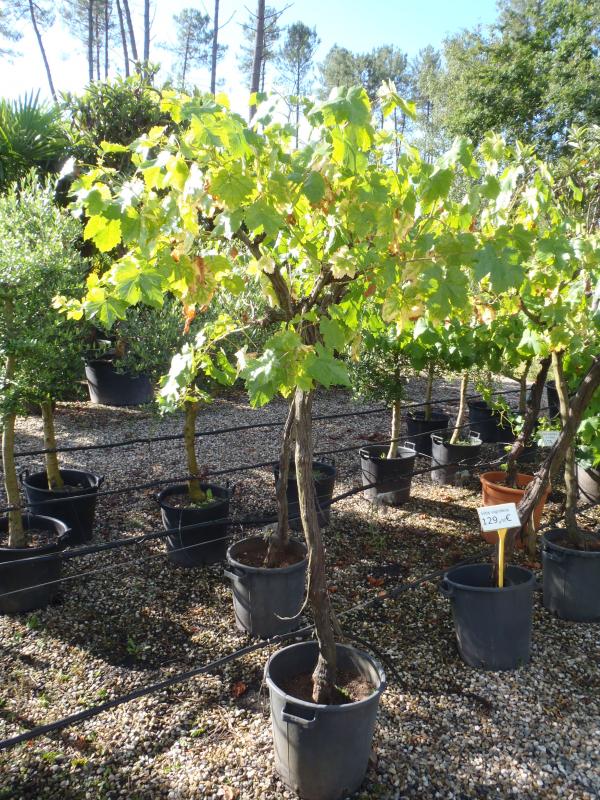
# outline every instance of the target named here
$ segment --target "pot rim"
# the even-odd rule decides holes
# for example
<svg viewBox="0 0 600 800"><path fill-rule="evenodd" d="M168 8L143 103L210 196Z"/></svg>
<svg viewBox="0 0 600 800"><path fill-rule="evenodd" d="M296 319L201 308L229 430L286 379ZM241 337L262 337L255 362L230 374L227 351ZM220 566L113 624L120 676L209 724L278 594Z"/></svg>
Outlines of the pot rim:
<svg viewBox="0 0 600 800"><path fill-rule="evenodd" d="M516 487L507 487L505 483L506 473L501 471L489 471L480 474L479 476L480 482L484 485L487 483L498 486L507 491L513 491L524 492L527 485L534 480L535 476L519 472L517 474L517 481L520 482L524 479L526 479L525 486L524 488ZM499 481L498 478L504 478L504 482ZM496 480L490 476L497 476Z"/></svg>
<svg viewBox="0 0 600 800"><path fill-rule="evenodd" d="M592 558L600 559L600 550L594 551L587 551L579 550L561 545L554 542L547 537L550 535L560 535L564 534L566 529L562 528L552 528L544 533L542 537L542 553L546 548L558 551L573 557Z"/></svg>
<svg viewBox="0 0 600 800"><path fill-rule="evenodd" d="M23 514L23 521L27 531L35 526L35 520L43 520L51 524L51 528L50 533L55 535L55 540L47 544L39 546L32 546L21 548L8 547L7 545L0 545L0 552L26 556L44 555L54 552L58 552L67 546L71 530L69 526L61 520L46 515L36 514ZM0 530L4 529L8 530L8 518L0 519Z"/></svg>
<svg viewBox="0 0 600 800"><path fill-rule="evenodd" d="M359 451L360 458L365 458L376 462L385 461L393 462L406 460L410 458L416 458L417 455L416 450L404 445L398 445L398 452L402 451L405 455L400 456L398 455L393 458L382 459L373 455L367 451L372 450L379 450L379 452L384 452L389 449L389 445L382 445L372 444L374 445L363 446Z"/></svg>
<svg viewBox="0 0 600 800"><path fill-rule="evenodd" d="M72 468L60 468L61 477L66 472L76 472L87 477L94 479L93 483L86 487L77 486L71 485L71 487L77 491L66 494L65 499L70 496L74 496L95 493L99 488L101 484L104 480L104 476L85 470ZM38 492L43 492L54 495L63 496L60 490L51 490L47 488L34 486L28 483L28 479L39 476L45 476L47 481L47 470L40 470L36 472L22 473L21 480L22 484L31 488Z"/></svg>
<svg viewBox="0 0 600 800"><path fill-rule="evenodd" d="M446 420L449 422L451 416L440 410L433 410L431 414L431 418L428 420L425 419L425 411L415 411L408 408L407 416L416 421L421 422L432 423L437 421Z"/></svg>
<svg viewBox="0 0 600 800"><path fill-rule="evenodd" d="M474 586L469 584L461 583L449 577L453 570L458 570L470 567L485 567L490 570L490 564L483 562L478 563L453 567L444 574L444 580L454 587L464 590L488 594L513 592L530 586L535 586L537 580L535 574L527 568L512 564L506 565L505 570L505 576L509 569L528 574L528 579L520 583L502 587L502 588L492 586L488 587Z"/></svg>
<svg viewBox="0 0 600 800"><path fill-rule="evenodd" d="M337 477L337 465L314 458L312 464L313 471L316 468L324 468L327 473L326 478ZM273 462L273 472L277 477L279 473L279 462ZM288 481L295 481L295 464L293 472L288 472Z"/></svg>
<svg viewBox="0 0 600 800"><path fill-rule="evenodd" d="M298 642L281 648L271 655L265 664L264 679L270 691L273 688L297 705L309 709L313 709L331 714L336 713L343 713L370 704L375 697L380 697L387 687L387 683L384 670L379 661L368 653L355 647L336 642L336 650L343 649L352 651L371 663L379 674L379 685L375 687L372 693L365 698L341 705L335 705L319 704L302 700L287 694L270 676L269 669L271 662L280 653L295 648L313 647L318 648L317 641L313 641Z"/></svg>
<svg viewBox="0 0 600 800"><path fill-rule="evenodd" d="M175 510L189 510L187 509L181 509L178 507L169 505L164 498L177 494L183 494L187 492L187 483L179 483L177 484L171 484L163 488L156 497L159 504L167 508ZM210 504L206 504L203 508L214 508L219 504L223 504L230 501L233 493L231 487L205 482L200 482L201 488L206 489L210 488L212 490L217 489L221 492L225 492L225 496L215 498Z"/></svg>
<svg viewBox="0 0 600 800"><path fill-rule="evenodd" d="M285 574L298 570L308 562L308 552L305 544L298 539L292 538L290 540L301 547L304 551L304 555L303 559L293 564L286 567L255 567L244 563L237 560L231 552L234 548L248 542L255 541L263 541L263 537L259 535L247 537L231 544L227 550L226 557L229 564L246 572L254 574Z"/></svg>
<svg viewBox="0 0 600 800"><path fill-rule="evenodd" d="M464 442L460 444L455 443L451 444L449 440L449 436L441 436L437 433L432 433L431 436L433 444L442 445L446 447L458 447L462 448L479 447L483 445L483 441L478 434L470 434L469 438L470 440L468 444Z"/></svg>

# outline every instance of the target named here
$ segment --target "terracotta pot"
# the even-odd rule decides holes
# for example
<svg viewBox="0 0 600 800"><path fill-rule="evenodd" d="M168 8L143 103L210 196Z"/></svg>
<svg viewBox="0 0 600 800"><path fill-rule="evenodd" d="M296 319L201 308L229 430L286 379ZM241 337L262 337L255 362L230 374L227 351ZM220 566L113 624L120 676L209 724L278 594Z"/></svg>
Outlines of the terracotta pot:
<svg viewBox="0 0 600 800"><path fill-rule="evenodd" d="M484 506L494 505L513 502L518 505L524 494L526 486L534 480L534 476L517 472L517 488L510 488L504 485L506 478L506 473L501 471L491 471L479 475L482 486L482 497ZM548 489L545 494L535 508L533 515L536 530L539 526L545 503L550 492ZM486 532L481 535L488 543L495 544L497 540L497 534L493 532Z"/></svg>

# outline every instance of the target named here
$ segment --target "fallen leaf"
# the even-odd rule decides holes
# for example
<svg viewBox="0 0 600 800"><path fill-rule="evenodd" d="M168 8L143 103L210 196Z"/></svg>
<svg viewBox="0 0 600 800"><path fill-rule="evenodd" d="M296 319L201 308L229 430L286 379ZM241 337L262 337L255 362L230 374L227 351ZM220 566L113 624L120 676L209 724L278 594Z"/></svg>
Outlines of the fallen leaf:
<svg viewBox="0 0 600 800"><path fill-rule="evenodd" d="M367 575L367 580L370 585L376 587L380 587L384 585L385 580L382 576L382 578L377 578L371 575L369 575L368 577Z"/></svg>
<svg viewBox="0 0 600 800"><path fill-rule="evenodd" d="M227 785L220 787L222 793L221 796L226 800L236 800L239 796L239 790Z"/></svg>
<svg viewBox="0 0 600 800"><path fill-rule="evenodd" d="M247 690L247 685L242 681L238 681L232 685L231 689L231 693L232 697L237 698L241 697Z"/></svg>

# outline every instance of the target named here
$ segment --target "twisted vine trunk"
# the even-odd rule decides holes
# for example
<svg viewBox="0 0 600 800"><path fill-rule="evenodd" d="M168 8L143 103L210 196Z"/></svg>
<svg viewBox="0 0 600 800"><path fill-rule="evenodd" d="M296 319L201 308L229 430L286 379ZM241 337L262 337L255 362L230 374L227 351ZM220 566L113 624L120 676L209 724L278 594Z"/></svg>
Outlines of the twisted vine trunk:
<svg viewBox="0 0 600 800"><path fill-rule="evenodd" d="M458 413L454 429L450 439L450 444L456 444L460 439L463 428L465 424L467 409L467 395L469 380L469 372L465 371L462 375L460 389L460 396Z"/></svg>
<svg viewBox="0 0 600 800"><path fill-rule="evenodd" d="M43 425L44 449L48 451L54 451L45 453L45 461L48 484L48 488L53 491L60 490L65 486L60 472L56 448L56 440L54 424L54 418L51 400L47 400L40 403Z"/></svg>
<svg viewBox="0 0 600 800"><path fill-rule="evenodd" d="M188 402L185 406L184 437L184 442L186 454L188 473L190 477L188 483L188 492L191 501L195 503L203 503L206 499L206 494L201 488L198 465L195 446L195 438L196 422L199 406L198 402Z"/></svg>
<svg viewBox="0 0 600 800"><path fill-rule="evenodd" d="M387 456L388 459L396 458L398 451L398 440L400 436L401 420L401 413L402 405L400 399L396 399L393 403L392 410L391 433L391 440Z"/></svg>
<svg viewBox="0 0 600 800"><path fill-rule="evenodd" d="M518 405L519 413L525 418L528 409L527 396L527 382L533 359L528 359L525 363L525 367L523 372L519 378L519 398Z"/></svg>
<svg viewBox="0 0 600 800"><path fill-rule="evenodd" d="M287 488L292 450L295 432L295 403L292 399L284 427L279 462L279 470L276 488L277 511L278 515L277 527L274 533L270 536L267 551L264 562L264 567L273 567L289 542L289 517L287 495Z"/></svg>
<svg viewBox="0 0 600 800"><path fill-rule="evenodd" d="M574 444L572 440L566 451L565 458L565 482L566 492L565 525L570 542L576 546L578 545L577 507L578 491L576 474L575 453ZM563 426L567 423L569 412L569 401L568 390L563 367L563 352L553 352L552 357L555 381L558 395L561 419Z"/></svg>
<svg viewBox="0 0 600 800"><path fill-rule="evenodd" d="M518 508L521 521L523 526L522 531L526 531L526 540L528 552L535 554L535 533L530 530L528 524L535 507L549 487L575 436L583 415L600 383L600 354L594 358L587 374L581 382L576 393L571 399L568 409L568 414L558 438L545 460L536 474L535 479L528 486Z"/></svg>
<svg viewBox="0 0 600 800"><path fill-rule="evenodd" d="M15 448L15 430L16 414L11 411L3 415L2 426L2 461L4 472L4 484L9 506L15 506L15 510L8 512L8 546L15 548L27 547L27 537L24 529L22 513L20 509L20 497L14 452ZM6 333L8 342L10 342L14 321L14 302L9 298L5 298L3 304ZM16 361L14 355L9 352L5 360L4 375L4 384L8 387L13 380L16 368Z"/></svg>
<svg viewBox="0 0 600 800"><path fill-rule="evenodd" d="M319 648L318 662L313 673L313 702L327 705L333 700L336 671L336 650L334 632L333 615L327 590L325 567L325 552L316 510L314 482L312 472L313 453L311 408L313 393L296 389L294 400L295 408L296 439L295 460L300 510L304 533L309 551L309 598L313 612Z"/></svg>
<svg viewBox="0 0 600 800"><path fill-rule="evenodd" d="M527 443L531 439L539 413L545 384L551 360L549 356L540 361L540 367L535 380L521 432L513 444L507 459L507 467L506 486L515 489L518 471L518 461Z"/></svg>
<svg viewBox="0 0 600 800"><path fill-rule="evenodd" d="M434 365L430 365L428 371L424 412L424 418L426 421L430 421L432 417L432 398L435 369Z"/></svg>

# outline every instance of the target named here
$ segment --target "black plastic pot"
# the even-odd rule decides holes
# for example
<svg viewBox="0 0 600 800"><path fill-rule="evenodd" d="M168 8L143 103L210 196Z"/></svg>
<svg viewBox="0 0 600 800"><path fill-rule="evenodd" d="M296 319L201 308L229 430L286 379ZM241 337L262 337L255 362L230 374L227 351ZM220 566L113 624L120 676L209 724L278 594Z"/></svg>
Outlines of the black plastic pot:
<svg viewBox="0 0 600 800"><path fill-rule="evenodd" d="M557 418L560 414L560 404L558 392L556 386L555 381L551 380L546 380L546 389L548 404L548 415L550 419Z"/></svg>
<svg viewBox="0 0 600 800"><path fill-rule="evenodd" d="M453 567L446 574L440 586L440 592L451 600L458 650L464 662L473 667L489 670L511 670L527 664L530 657L533 593L536 587L536 578L530 570L512 565L505 568L505 585L502 589L492 586L492 567L489 563Z"/></svg>
<svg viewBox="0 0 600 800"><path fill-rule="evenodd" d="M334 461L316 460L313 463L313 471L320 473L320 477L314 480L318 521L321 528L326 527L330 521L330 503L333 495L336 473ZM295 472L290 470L286 492L288 503L289 525L292 530L300 531L302 527L298 497L298 491ZM275 463L274 468L275 482L277 482L279 471L279 465Z"/></svg>
<svg viewBox="0 0 600 800"><path fill-rule="evenodd" d="M600 620L600 551L596 550L582 551L556 544L555 540L565 534L563 529L554 529L544 533L542 550L543 568L543 603L546 608L561 618L567 620L585 622L592 622Z"/></svg>
<svg viewBox="0 0 600 800"><path fill-rule="evenodd" d="M482 442L479 436L473 435L469 437L469 444L452 444L447 440L436 434L431 434L432 458L432 467L438 467L430 472L432 482L444 485L455 484L457 472L467 469L477 461L482 447Z"/></svg>
<svg viewBox="0 0 600 800"><path fill-rule="evenodd" d="M600 502L600 469L585 468L578 464L576 466L579 497L584 503L596 503Z"/></svg>
<svg viewBox="0 0 600 800"><path fill-rule="evenodd" d="M70 528L70 545L81 544L92 539L98 490L103 481L103 477L81 470L61 469L60 473L66 486L79 488L66 492L49 490L46 471L29 474L25 472L21 477L30 512L34 514L41 514L61 520Z"/></svg>
<svg viewBox="0 0 600 800"><path fill-rule="evenodd" d="M372 694L363 700L343 705L318 705L291 697L280 688L281 682L292 676L313 671L318 655L317 643L312 641L292 645L276 652L266 665L265 679L269 689L276 769L283 782L305 800L336 800L347 797L357 790L364 779L369 759L379 700L386 686L385 675L380 665L366 653L341 644L336 645L338 669L356 671L374 686Z"/></svg>
<svg viewBox="0 0 600 800"><path fill-rule="evenodd" d="M468 401L469 413L469 424L471 433L478 433L483 443L507 442L511 442L515 440L515 435L507 421L504 420L499 412L489 407L485 401Z"/></svg>
<svg viewBox="0 0 600 800"><path fill-rule="evenodd" d="M196 508L179 508L169 504L169 496L188 492L187 484L169 485L158 494L157 500L161 508L162 519L165 529L172 532L165 540L169 561L185 567L196 567L216 563L225 560L228 543L227 533L228 523L218 522L229 517L229 505L232 493L230 488L208 483L201 483L202 490L210 489L215 499L211 504Z"/></svg>
<svg viewBox="0 0 600 800"><path fill-rule="evenodd" d="M121 373L116 370L112 361L108 359L87 360L84 367L88 385L91 403L113 406L130 406L150 403L153 399L153 387L149 377L145 374L135 375L128 373Z"/></svg>
<svg viewBox="0 0 600 800"><path fill-rule="evenodd" d="M44 516L25 514L23 518L25 530L34 529L49 531L55 539L44 546L19 548L0 547L0 595L5 595L0 598L0 613L5 614L22 613L44 608L49 604L58 591L60 584L55 582L60 579L62 560L58 554L67 545L69 538L69 530L63 521ZM32 562L25 560L38 556L50 555L56 553L56 557L39 562ZM0 521L0 532L5 536L8 531L8 519L3 517Z"/></svg>
<svg viewBox="0 0 600 800"><path fill-rule="evenodd" d="M408 501L410 497L412 475L416 458L415 444L409 441L402 447L398 447L397 457L390 459L386 457L389 449L389 445L371 445L360 449L362 481L363 486L376 485L364 490L363 495L373 502L392 506L396 506Z"/></svg>
<svg viewBox="0 0 600 800"><path fill-rule="evenodd" d="M228 569L223 572L231 581L232 586L234 610L237 627L253 636L267 638L293 630L299 624L297 619L281 619L287 617L293 617L298 614L304 600L305 578L308 560L305 545L296 541L290 541L290 549L295 551L301 560L287 567L275 568L253 567L240 562L238 557L240 553L264 548L264 539L260 535L244 539L230 546L227 552Z"/></svg>
<svg viewBox="0 0 600 800"><path fill-rule="evenodd" d="M407 432L407 440L413 442L418 453L424 455L431 456L431 433L443 434L447 430L449 422L449 416L439 411L433 411L430 420L425 420L425 411L409 411L406 418Z"/></svg>

